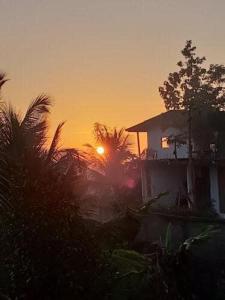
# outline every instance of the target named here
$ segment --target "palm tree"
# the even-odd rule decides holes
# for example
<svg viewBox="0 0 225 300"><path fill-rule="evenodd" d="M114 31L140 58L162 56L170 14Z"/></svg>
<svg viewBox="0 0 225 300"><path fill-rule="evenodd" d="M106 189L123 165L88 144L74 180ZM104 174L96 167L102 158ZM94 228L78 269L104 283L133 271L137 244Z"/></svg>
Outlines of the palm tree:
<svg viewBox="0 0 225 300"><path fill-rule="evenodd" d="M60 135L64 123L59 123L49 147L47 138L48 120L51 104L50 100L47 96L43 95L36 98L28 108L23 118L9 105L3 104L0 108L0 223L0 232L1 244L0 259L4 275L7 279L6 291L12 299L24 297L28 299L40 299L44 297L51 299L56 299L60 293L67 295L72 292L75 294L86 289L92 279L88 274L94 274L95 259L94 252L96 248L92 243L92 238L87 231L85 226L78 214L77 205L80 194L79 184L82 177L83 161L76 149L59 148ZM83 284L84 288L80 288Z"/></svg>
<svg viewBox="0 0 225 300"><path fill-rule="evenodd" d="M136 155L132 154L130 147L129 136L123 128L119 129L115 128L111 129L103 124L95 123L93 132L97 148L89 144L86 144L86 155L88 163L90 176L89 185L91 193L91 199L90 205L97 208L93 209L98 220L104 221L108 218L112 218L115 214L124 212L128 206L133 205L137 198L135 194L138 181L138 176ZM96 150L100 146L105 150L100 155Z"/></svg>
<svg viewBox="0 0 225 300"><path fill-rule="evenodd" d="M119 129L115 128L111 129L105 125L98 123L94 123L94 135L95 141L97 146L103 147L105 153L99 154L96 151L96 147L86 143L89 164L91 168L93 168L97 171L104 176L105 180L110 184L114 186L119 186L123 184L123 181L126 170L127 163L135 159L135 155L131 153L130 149L129 135L125 133L124 128Z"/></svg>
<svg viewBox="0 0 225 300"><path fill-rule="evenodd" d="M46 194L51 190L54 195L58 189L64 190L55 184L64 178L64 187L66 180L72 184L73 179L80 173L80 169L82 165L80 160L78 151L74 149L60 149L58 145L60 138L60 134L64 123L60 123L57 128L49 148L46 146L47 140L48 120L47 118L50 111L51 101L47 96L41 95L34 100L28 108L23 118L10 106L3 104L0 111L0 160L1 164L0 175L0 187L2 198L2 204L15 205L15 194L21 193L22 198L30 197L31 188L34 197L34 192Z"/></svg>

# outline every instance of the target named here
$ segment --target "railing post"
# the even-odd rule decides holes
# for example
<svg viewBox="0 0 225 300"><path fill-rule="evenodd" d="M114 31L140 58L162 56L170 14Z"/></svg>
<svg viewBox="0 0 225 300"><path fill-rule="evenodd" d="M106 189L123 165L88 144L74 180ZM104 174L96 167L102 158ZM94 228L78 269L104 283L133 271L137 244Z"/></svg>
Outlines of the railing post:
<svg viewBox="0 0 225 300"><path fill-rule="evenodd" d="M140 145L140 141L139 132L137 132L137 138L138 150L138 154L139 158L141 158L141 154Z"/></svg>

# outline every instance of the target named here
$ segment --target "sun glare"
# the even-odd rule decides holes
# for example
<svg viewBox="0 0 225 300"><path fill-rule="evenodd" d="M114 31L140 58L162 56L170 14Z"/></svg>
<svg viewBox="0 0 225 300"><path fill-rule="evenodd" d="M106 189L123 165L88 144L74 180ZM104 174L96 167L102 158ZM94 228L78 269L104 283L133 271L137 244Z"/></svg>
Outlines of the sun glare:
<svg viewBox="0 0 225 300"><path fill-rule="evenodd" d="M96 150L99 155L103 155L105 151L104 147L100 146L98 146Z"/></svg>

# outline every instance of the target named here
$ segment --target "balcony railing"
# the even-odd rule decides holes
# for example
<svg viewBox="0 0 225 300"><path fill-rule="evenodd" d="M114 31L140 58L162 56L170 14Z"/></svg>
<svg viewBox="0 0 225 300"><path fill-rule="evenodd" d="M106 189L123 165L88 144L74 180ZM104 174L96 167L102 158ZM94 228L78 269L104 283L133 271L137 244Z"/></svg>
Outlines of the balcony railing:
<svg viewBox="0 0 225 300"><path fill-rule="evenodd" d="M143 150L141 154L141 159L144 160L150 160L169 159L186 159L188 158L188 154L187 152L185 153L176 155L174 152L170 152L169 155L165 150L165 156L163 152L164 151L159 151L149 148L147 148ZM225 160L225 153L222 153L217 151L213 149L208 149L210 150L197 151L193 151L192 153L192 157L195 159L201 159L213 161L220 160Z"/></svg>

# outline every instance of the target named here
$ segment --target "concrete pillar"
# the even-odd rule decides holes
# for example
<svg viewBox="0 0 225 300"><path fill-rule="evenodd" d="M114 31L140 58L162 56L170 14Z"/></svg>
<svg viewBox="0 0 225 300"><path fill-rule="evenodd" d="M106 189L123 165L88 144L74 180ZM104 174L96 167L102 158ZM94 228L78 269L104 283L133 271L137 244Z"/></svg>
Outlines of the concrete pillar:
<svg viewBox="0 0 225 300"><path fill-rule="evenodd" d="M214 208L217 213L220 213L220 205L219 192L218 177L218 173L217 166L215 165L211 165L210 168L210 196L212 203L213 208Z"/></svg>
<svg viewBox="0 0 225 300"><path fill-rule="evenodd" d="M142 192L142 199L143 203L147 202L148 198L148 196L147 175L145 163L144 161L140 161L141 175Z"/></svg>

